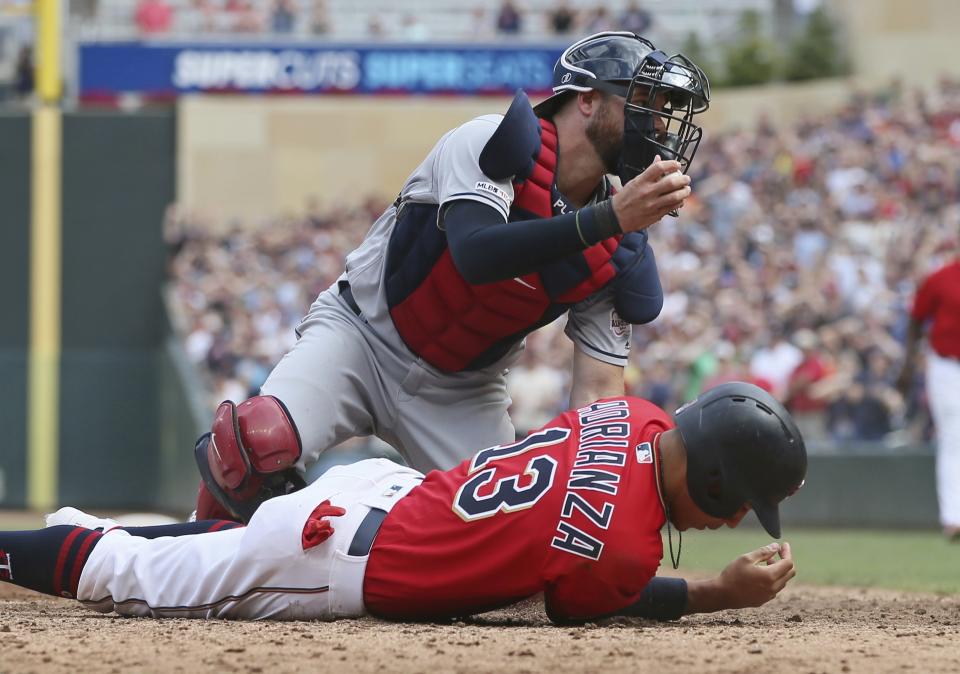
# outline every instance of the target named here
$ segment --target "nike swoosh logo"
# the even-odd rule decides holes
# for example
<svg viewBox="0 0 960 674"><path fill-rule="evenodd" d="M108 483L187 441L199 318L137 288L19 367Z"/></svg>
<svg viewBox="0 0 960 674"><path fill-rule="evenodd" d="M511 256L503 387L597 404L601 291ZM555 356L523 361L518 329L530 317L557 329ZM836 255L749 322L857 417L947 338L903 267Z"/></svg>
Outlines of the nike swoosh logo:
<svg viewBox="0 0 960 674"><path fill-rule="evenodd" d="M518 277L514 277L513 281L514 280L520 284L531 289L536 290L537 288Z"/></svg>

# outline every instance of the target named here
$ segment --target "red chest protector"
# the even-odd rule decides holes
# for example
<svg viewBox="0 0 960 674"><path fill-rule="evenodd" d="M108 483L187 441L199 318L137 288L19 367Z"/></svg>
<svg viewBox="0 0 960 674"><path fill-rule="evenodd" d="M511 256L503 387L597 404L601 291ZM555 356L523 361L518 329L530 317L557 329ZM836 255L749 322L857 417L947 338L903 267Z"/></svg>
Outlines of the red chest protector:
<svg viewBox="0 0 960 674"><path fill-rule="evenodd" d="M608 284L617 275L611 259L620 242L618 235L594 245L578 254L539 271L509 280L479 285L470 284L460 275L445 244L423 280L399 302L389 307L396 328L407 346L431 365L448 372L476 369L495 363L529 332L552 321L574 304L585 299ZM511 207L510 221L556 216L554 204L564 205L555 185L558 141L555 127L549 120L541 120L540 151L534 158L534 169L527 178L514 184L515 199Z"/></svg>

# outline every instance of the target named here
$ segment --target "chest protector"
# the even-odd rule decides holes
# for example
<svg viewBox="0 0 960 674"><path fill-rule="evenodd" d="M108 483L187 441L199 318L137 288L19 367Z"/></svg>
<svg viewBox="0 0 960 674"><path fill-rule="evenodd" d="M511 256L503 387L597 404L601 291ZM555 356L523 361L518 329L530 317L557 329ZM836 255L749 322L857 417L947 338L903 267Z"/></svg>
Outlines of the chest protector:
<svg viewBox="0 0 960 674"><path fill-rule="evenodd" d="M620 244L621 236L611 237L576 254L521 277L480 285L469 284L458 272L446 243L445 233L437 226L438 205L406 203L400 205L389 248L386 272L387 301L394 324L408 348L433 366L448 372L478 369L495 363L528 333L556 319L574 305L606 286L618 273L613 257ZM527 168L521 173L511 170L504 177L514 175L514 197L509 221L554 217L567 211L566 201L555 186L558 152L556 128L550 121L534 118L534 154L526 153ZM502 124L518 124L510 118L517 104L516 98ZM481 166L487 175L497 178L485 164L481 154Z"/></svg>

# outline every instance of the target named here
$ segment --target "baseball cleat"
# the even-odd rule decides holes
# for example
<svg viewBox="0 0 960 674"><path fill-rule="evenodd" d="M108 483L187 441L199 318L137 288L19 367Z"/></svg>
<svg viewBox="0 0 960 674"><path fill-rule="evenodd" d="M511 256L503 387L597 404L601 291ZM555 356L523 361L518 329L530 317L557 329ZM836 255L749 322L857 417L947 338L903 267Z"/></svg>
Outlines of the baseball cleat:
<svg viewBox="0 0 960 674"><path fill-rule="evenodd" d="M99 518L72 507L64 507L54 512L45 516L45 527L65 525L87 528L88 529L101 529L105 532L113 528L122 526L116 521L108 518Z"/></svg>

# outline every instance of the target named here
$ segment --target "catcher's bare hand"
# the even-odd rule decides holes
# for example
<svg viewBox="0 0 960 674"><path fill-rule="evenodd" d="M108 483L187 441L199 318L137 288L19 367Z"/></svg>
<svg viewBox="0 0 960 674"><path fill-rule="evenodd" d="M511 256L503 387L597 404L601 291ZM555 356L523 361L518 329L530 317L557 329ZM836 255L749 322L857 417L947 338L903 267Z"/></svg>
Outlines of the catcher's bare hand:
<svg viewBox="0 0 960 674"><path fill-rule="evenodd" d="M681 164L673 160L661 160L658 156L653 163L643 172L628 182L612 199L613 208L623 232L639 231L653 225L670 212L682 207L684 202L691 195L690 177L681 173Z"/></svg>
<svg viewBox="0 0 960 674"><path fill-rule="evenodd" d="M796 574L795 568L789 543L773 543L738 557L723 570L718 580L726 597L727 608L758 607L773 599Z"/></svg>

